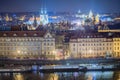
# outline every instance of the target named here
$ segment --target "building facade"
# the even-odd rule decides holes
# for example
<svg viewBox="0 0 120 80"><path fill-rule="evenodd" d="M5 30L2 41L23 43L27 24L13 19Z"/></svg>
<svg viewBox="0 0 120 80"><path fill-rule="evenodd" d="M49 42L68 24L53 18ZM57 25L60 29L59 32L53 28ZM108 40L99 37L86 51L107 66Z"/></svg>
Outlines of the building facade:
<svg viewBox="0 0 120 80"><path fill-rule="evenodd" d="M55 50L55 38L48 32L32 31L7 31L3 32L0 32L0 56L3 57L11 58L24 59L37 59L35 58L39 59L37 58L43 59L41 58L46 59L55 59L55 53L53 53Z"/></svg>
<svg viewBox="0 0 120 80"><path fill-rule="evenodd" d="M53 35L49 32L39 31L1 31L0 34L0 57L4 58L23 59L51 59L49 60L59 59L78 58L99 58L112 57L119 58L120 56L120 34L110 34L106 35L105 33L81 33L79 34L75 33L75 34L68 37L64 36Z"/></svg>
<svg viewBox="0 0 120 80"><path fill-rule="evenodd" d="M83 34L76 36L71 37L69 44L69 48L71 55L71 57L80 58L94 58L101 57L114 56L113 40L113 38L101 35L97 33L98 34L89 34L85 33L87 34Z"/></svg>
<svg viewBox="0 0 120 80"><path fill-rule="evenodd" d="M113 40L113 47L114 57L119 58L120 56L120 37L114 37Z"/></svg>

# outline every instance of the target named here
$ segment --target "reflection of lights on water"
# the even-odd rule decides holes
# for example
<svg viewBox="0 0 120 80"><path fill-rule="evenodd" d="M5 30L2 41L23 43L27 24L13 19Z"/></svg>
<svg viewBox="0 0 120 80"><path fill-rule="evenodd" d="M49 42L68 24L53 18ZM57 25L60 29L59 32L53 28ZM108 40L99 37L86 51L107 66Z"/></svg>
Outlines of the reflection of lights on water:
<svg viewBox="0 0 120 80"><path fill-rule="evenodd" d="M50 74L47 80L58 80L58 75L56 74Z"/></svg>
<svg viewBox="0 0 120 80"><path fill-rule="evenodd" d="M102 77L104 80L104 78L109 79L111 79L113 76L113 72L112 71L104 72L100 72L102 71L98 72L87 72L85 75L87 79L88 80L94 80L98 79Z"/></svg>
<svg viewBox="0 0 120 80"><path fill-rule="evenodd" d="M92 75L89 75L87 79L88 80L93 80L93 79Z"/></svg>
<svg viewBox="0 0 120 80"><path fill-rule="evenodd" d="M15 80L24 80L23 75L22 76L19 72L19 74L15 74L14 77Z"/></svg>
<svg viewBox="0 0 120 80"><path fill-rule="evenodd" d="M31 69L36 71L37 69L37 65L33 65L32 67L33 68Z"/></svg>
<svg viewBox="0 0 120 80"><path fill-rule="evenodd" d="M41 77L44 77L44 74L43 73L39 73Z"/></svg>

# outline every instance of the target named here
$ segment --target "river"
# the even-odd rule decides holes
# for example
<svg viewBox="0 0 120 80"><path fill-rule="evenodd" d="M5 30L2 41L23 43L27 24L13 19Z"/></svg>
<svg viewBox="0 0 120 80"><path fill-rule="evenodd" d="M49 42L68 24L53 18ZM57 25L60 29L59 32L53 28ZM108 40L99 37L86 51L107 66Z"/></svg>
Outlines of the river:
<svg viewBox="0 0 120 80"><path fill-rule="evenodd" d="M0 80L120 80L120 71L104 71L106 72L98 71L83 72L62 72L48 73L40 73L33 71L35 72L27 73L0 73Z"/></svg>

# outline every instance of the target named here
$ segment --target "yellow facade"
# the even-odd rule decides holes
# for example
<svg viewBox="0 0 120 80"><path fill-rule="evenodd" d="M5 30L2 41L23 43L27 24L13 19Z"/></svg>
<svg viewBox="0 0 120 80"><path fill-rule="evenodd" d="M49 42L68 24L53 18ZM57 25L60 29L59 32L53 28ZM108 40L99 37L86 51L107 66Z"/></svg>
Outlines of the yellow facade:
<svg viewBox="0 0 120 80"><path fill-rule="evenodd" d="M113 38L113 45L114 57L119 58L120 56L120 38Z"/></svg>

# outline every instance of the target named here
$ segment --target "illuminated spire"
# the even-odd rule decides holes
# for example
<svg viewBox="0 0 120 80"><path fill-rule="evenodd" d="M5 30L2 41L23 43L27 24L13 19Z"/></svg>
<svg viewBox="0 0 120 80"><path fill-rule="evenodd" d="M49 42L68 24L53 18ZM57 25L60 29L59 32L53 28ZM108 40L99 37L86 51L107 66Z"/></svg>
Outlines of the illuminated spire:
<svg viewBox="0 0 120 80"><path fill-rule="evenodd" d="M47 14L47 9L45 9L44 12L44 14Z"/></svg>
<svg viewBox="0 0 120 80"><path fill-rule="evenodd" d="M45 0L42 0L42 5L41 3L42 7L40 15L40 23L39 21L40 25L42 23L44 25L48 24L48 17L47 10L45 4Z"/></svg>
<svg viewBox="0 0 120 80"><path fill-rule="evenodd" d="M89 18L92 18L93 14L92 10L90 10L89 14Z"/></svg>
<svg viewBox="0 0 120 80"><path fill-rule="evenodd" d="M78 10L78 14L82 13L81 12L81 10Z"/></svg>
<svg viewBox="0 0 120 80"><path fill-rule="evenodd" d="M44 12L42 7L41 10L41 14L45 13Z"/></svg>

